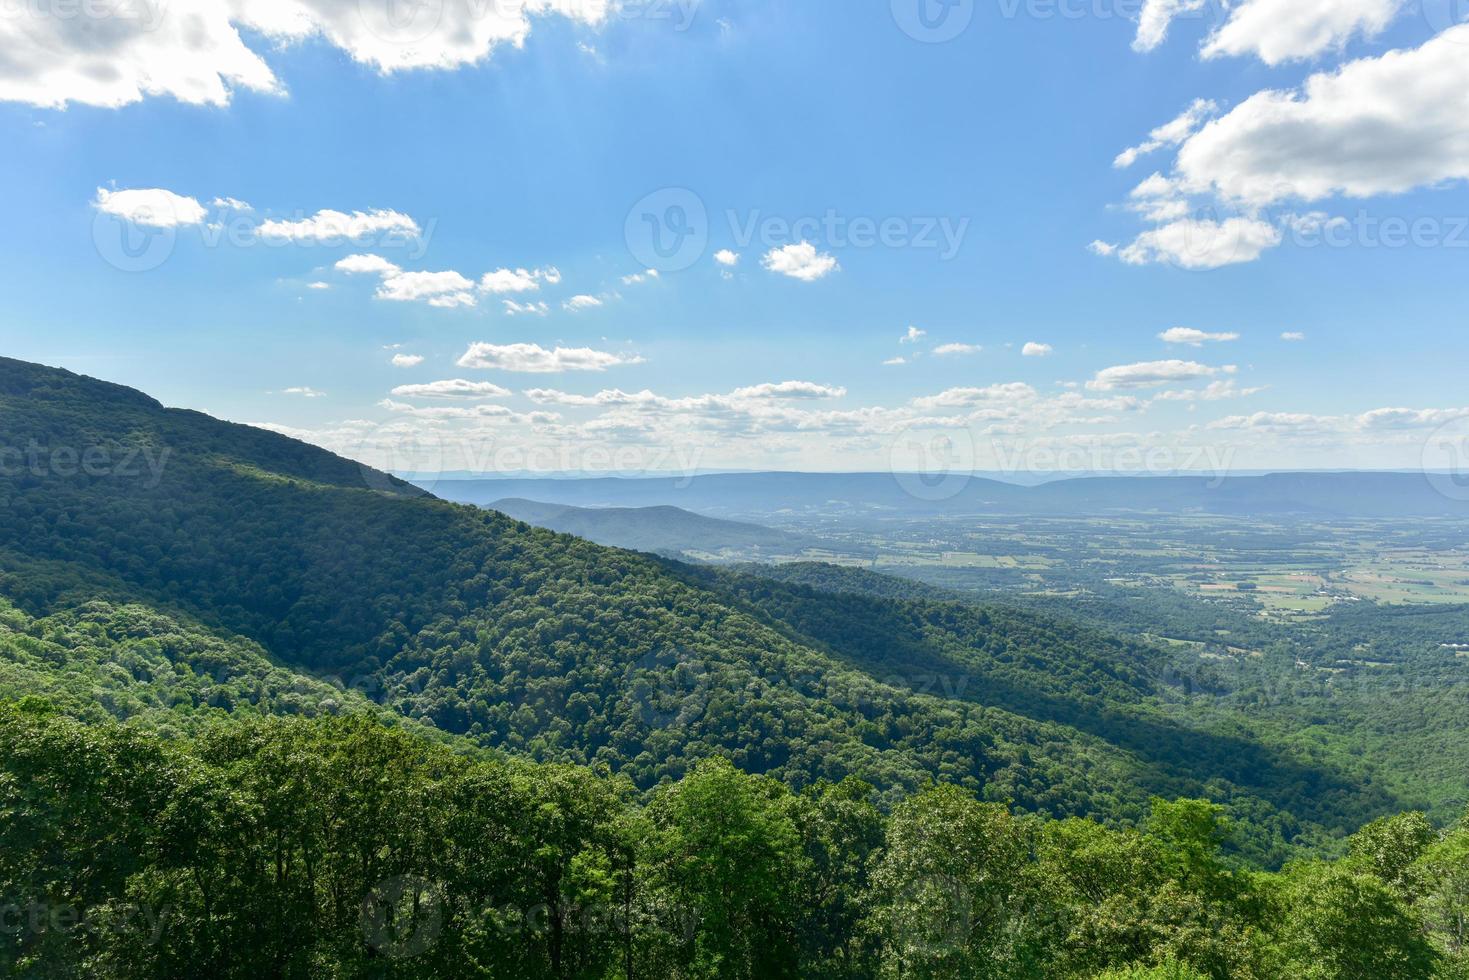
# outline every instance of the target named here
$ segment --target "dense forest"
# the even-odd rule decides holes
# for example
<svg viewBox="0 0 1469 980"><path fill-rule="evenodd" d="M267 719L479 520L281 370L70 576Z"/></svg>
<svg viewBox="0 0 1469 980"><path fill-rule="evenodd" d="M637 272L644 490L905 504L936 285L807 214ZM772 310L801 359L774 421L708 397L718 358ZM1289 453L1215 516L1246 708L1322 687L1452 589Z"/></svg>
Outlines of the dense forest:
<svg viewBox="0 0 1469 980"><path fill-rule="evenodd" d="M92 601L141 608L294 673L328 681L420 726L539 761L602 767L648 792L715 756L800 789L821 780L864 779L888 805L933 781L952 783L986 799L1057 817L1091 815L1123 826L1140 822L1151 796L1213 798L1245 829L1232 847L1255 863L1276 867L1297 849L1330 850L1363 822L1416 805L1265 743L1232 719L1204 730L1161 710L1166 653L1093 627L1033 613L947 601L849 595L738 574L722 574L527 527L497 514L435 500L401 481L279 435L164 407L136 391L20 362L0 359L0 419L23 464L0 468L0 595L37 622L76 615ZM114 717L132 716L124 698Z"/></svg>
<svg viewBox="0 0 1469 980"><path fill-rule="evenodd" d="M1117 830L1086 820L1026 817L953 786L930 787L883 811L871 786L854 778L793 790L711 758L641 802L630 783L581 768L469 757L368 718L234 721L210 726L191 739L163 739L134 726L79 723L32 699L0 708L0 964L13 975L69 977L256 977L775 978L1313 978L1347 980L1469 977L1469 824L1441 833L1418 813L1381 819L1352 836L1342 860L1294 862L1279 874L1239 870L1220 858L1232 830L1218 806L1200 800L1154 801L1138 830Z"/></svg>
<svg viewBox="0 0 1469 980"><path fill-rule="evenodd" d="M132 390L0 358L0 936L7 970L25 976L974 977L1460 977L1468 869L1460 808L1365 775L1351 753L1318 751L1288 711L1251 714L1241 678L1181 669L1176 653L1116 627L1101 613L993 605L929 586L821 566L715 569L604 547L433 498L394 478L270 432L168 409Z"/></svg>

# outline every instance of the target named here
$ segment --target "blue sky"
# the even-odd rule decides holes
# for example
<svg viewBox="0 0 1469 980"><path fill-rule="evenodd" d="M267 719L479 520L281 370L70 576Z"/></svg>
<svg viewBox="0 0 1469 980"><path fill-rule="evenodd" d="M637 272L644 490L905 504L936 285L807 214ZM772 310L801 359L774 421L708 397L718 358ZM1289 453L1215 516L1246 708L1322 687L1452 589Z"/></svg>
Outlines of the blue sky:
<svg viewBox="0 0 1469 980"><path fill-rule="evenodd" d="M1469 241L1469 33L1445 0L1243 0L1227 11L1208 0L979 0L840 3L541 0L525 13L465 0L386 8L321 0L150 8L145 0L99 0L119 39L113 48L84 42L85 19L31 3L0 17L4 49L49 52L0 67L0 201L17 236L0 275L0 351L134 385L169 403L278 429L395 468L617 470L700 467L834 469L947 466L1123 469L1156 468L1421 465L1469 426L1462 380ZM345 219L360 235L319 241ZM651 228L681 252L649 251ZM125 234L149 248L130 256L117 247ZM1117 155L1151 141L1127 167Z"/></svg>

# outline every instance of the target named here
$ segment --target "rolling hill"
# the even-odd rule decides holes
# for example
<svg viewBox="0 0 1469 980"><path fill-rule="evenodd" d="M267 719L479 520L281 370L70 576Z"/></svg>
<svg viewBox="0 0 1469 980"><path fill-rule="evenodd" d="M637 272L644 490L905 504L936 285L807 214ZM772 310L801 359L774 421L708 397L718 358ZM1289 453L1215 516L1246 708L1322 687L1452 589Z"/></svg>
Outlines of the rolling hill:
<svg viewBox="0 0 1469 980"><path fill-rule="evenodd" d="M1398 805L1379 791L1262 744L1247 729L1195 730L1157 710L1169 696L1156 650L1093 629L1027 613L933 600L820 589L660 560L533 528L492 512L438 500L400 481L285 437L164 407L135 391L37 365L0 359L0 411L5 445L25 448L31 463L0 469L0 594L31 622L85 619L91 602L169 621L248 653L254 671L272 667L356 692L382 710L466 744L541 760L589 765L624 774L643 790L676 778L710 755L799 786L859 775L890 801L936 779L1038 812L1136 819L1151 795L1208 795L1226 803L1256 830L1257 858L1279 859L1288 841L1324 840ZM107 656L90 649L80 665L64 643L49 648L56 670L92 671ZM114 676L113 715L128 716L125 674Z"/></svg>
<svg viewBox="0 0 1469 980"><path fill-rule="evenodd" d="M639 508L583 508L510 498L492 503L490 508L527 524L584 538L599 544L632 550L664 554L693 551L714 554L727 550L792 555L818 543L804 537L755 524L710 518L671 506Z"/></svg>
<svg viewBox="0 0 1469 980"><path fill-rule="evenodd" d="M1237 476L1094 477L1056 480L1029 487L982 477L929 480L914 475L874 474L750 473L633 479L441 480L433 484L435 494L456 502L487 505L505 497L530 498L548 503L582 507L630 507L675 506L708 515L752 519L773 515L914 516L969 514L1056 516L1101 516L1127 514L1209 514L1239 516L1388 518L1469 516L1469 502L1460 494L1443 494L1421 473L1357 472L1314 472Z"/></svg>

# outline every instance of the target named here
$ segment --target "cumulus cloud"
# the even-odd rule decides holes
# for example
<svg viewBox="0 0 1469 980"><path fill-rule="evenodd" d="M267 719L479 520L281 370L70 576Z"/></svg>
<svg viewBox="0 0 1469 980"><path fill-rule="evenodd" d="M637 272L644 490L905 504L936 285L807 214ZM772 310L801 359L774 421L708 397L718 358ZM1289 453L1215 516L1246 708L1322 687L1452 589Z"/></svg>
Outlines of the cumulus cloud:
<svg viewBox="0 0 1469 980"><path fill-rule="evenodd" d="M622 277L622 283L626 285L635 285L660 278L660 274L659 270L650 268L640 273L636 273L628 275Z"/></svg>
<svg viewBox="0 0 1469 980"><path fill-rule="evenodd" d="M544 302L535 302L523 303L512 300L504 300L503 302L506 314L512 316L523 315L546 316L549 312L549 306Z"/></svg>
<svg viewBox="0 0 1469 980"><path fill-rule="evenodd" d="M272 219L261 222L256 233L265 238L292 241L303 241L323 244L361 242L376 238L416 239L423 233L415 220L394 210L377 209L365 212L355 211L350 214L333 210L322 210L309 217L297 220Z"/></svg>
<svg viewBox="0 0 1469 980"><path fill-rule="evenodd" d="M828 399L844 397L847 393L846 388L801 381L787 381L739 388L732 392L732 397L744 399Z"/></svg>
<svg viewBox="0 0 1469 980"><path fill-rule="evenodd" d="M338 271L350 274L368 274L380 276L380 283L374 297L380 300L398 302L411 302L420 301L437 308L471 307L476 305L475 283L456 271L405 271L395 264L379 256L370 254L357 254L339 260L333 267Z"/></svg>
<svg viewBox="0 0 1469 980"><path fill-rule="evenodd" d="M1469 26L1453 27L1416 49L1395 51L1349 63L1335 72L1313 74L1300 90L1267 90L1254 95L1186 141L1178 150L1177 173L1192 192L1212 192L1225 200L1258 207L1290 199L1316 201L1340 194L1359 198L1400 192L1469 178Z"/></svg>
<svg viewBox="0 0 1469 980"><path fill-rule="evenodd" d="M1288 331L1281 334L1281 339L1288 342L1299 342L1306 340L1306 334L1298 331Z"/></svg>
<svg viewBox="0 0 1469 980"><path fill-rule="evenodd" d="M410 368L418 366L424 362L424 358L420 355L404 354L400 353L394 355L391 359L392 366L402 368Z"/></svg>
<svg viewBox="0 0 1469 980"><path fill-rule="evenodd" d="M422 301L439 308L471 307L476 304L473 282L457 272L399 271L384 277L375 294L376 298L387 301L404 302Z"/></svg>
<svg viewBox="0 0 1469 980"><path fill-rule="evenodd" d="M161 188L116 190L98 188L94 206L100 211L120 218L138 226L163 229L197 225L203 222L208 212L195 198L179 195Z"/></svg>
<svg viewBox="0 0 1469 980"><path fill-rule="evenodd" d="M536 291L540 289L542 281L553 284L560 281L560 272L554 268L546 270L541 269L529 270L522 268L513 269L504 268L485 274L480 281L480 288L483 292L495 294L509 294Z"/></svg>
<svg viewBox="0 0 1469 980"><path fill-rule="evenodd" d="M1027 342L1022 349L1022 355L1028 357L1046 357L1053 353L1054 349L1052 345L1043 343L1033 342Z"/></svg>
<svg viewBox="0 0 1469 980"><path fill-rule="evenodd" d="M462 399L477 400L510 397L511 391L489 382L477 382L460 379L453 379L420 384L403 385L393 388L390 394L401 397L408 397L442 399Z"/></svg>
<svg viewBox="0 0 1469 980"><path fill-rule="evenodd" d="M0 100L61 109L71 102L114 109L153 96L168 96L192 105L225 105L236 88L270 93L279 91L279 82L264 60L246 46L231 20L231 6L223 0L206 0L185 4L168 4L158 0L115 0L99 3L88 15L62 11L56 4L20 3L0 18Z"/></svg>
<svg viewBox="0 0 1469 980"><path fill-rule="evenodd" d="M1173 359L1114 366L1099 371L1087 387L1093 390L1108 390L1159 387L1167 384L1192 381L1214 376L1222 370L1196 362Z"/></svg>
<svg viewBox="0 0 1469 980"><path fill-rule="evenodd" d="M449 69L480 62L502 45L521 46L532 29L532 17L553 14L595 26L607 20L611 0L530 0L502 5L453 0L401 8L393 3L345 3L334 0L191 0L183 4L156 0L102 0L81 16L52 4L17 3L14 13L0 18L0 99L57 108L73 103L115 108L151 97L171 97L188 104L223 106L239 91L279 93L283 88L265 60L242 38L241 27L265 36L262 50L310 39L321 39L384 74L408 69Z"/></svg>
<svg viewBox="0 0 1469 980"><path fill-rule="evenodd" d="M557 373L575 371L589 371L600 372L612 367L644 363L638 355L610 353L586 348L557 348L549 350L536 344L526 343L499 345L480 342L472 344L456 363L461 367L499 370L521 373Z"/></svg>
<svg viewBox="0 0 1469 980"><path fill-rule="evenodd" d="M1218 111L1218 105L1210 100L1196 99L1184 112L1173 120L1152 130L1147 140L1120 153L1114 160L1114 167L1121 168L1129 167L1140 157L1166 147L1178 145L1194 134L1204 122Z"/></svg>
<svg viewBox="0 0 1469 980"><path fill-rule="evenodd" d="M916 343L927 335L926 331L911 325L909 325L906 332L900 339L899 343Z"/></svg>
<svg viewBox="0 0 1469 980"><path fill-rule="evenodd" d="M1165 263L1191 270L1211 270L1234 264L1253 262L1265 251L1280 244L1283 236L1278 228L1257 218L1231 217L1224 220L1185 218L1172 221L1144 232L1117 253L1122 261L1130 265Z"/></svg>
<svg viewBox="0 0 1469 980"><path fill-rule="evenodd" d="M354 254L336 262L334 268L338 271L351 275L360 274L370 274L386 276L400 272L399 266L380 256L369 254Z"/></svg>
<svg viewBox="0 0 1469 980"><path fill-rule="evenodd" d="M914 399L912 405L916 408L926 411L948 408L967 408L985 404L1029 402L1037 398L1037 391L1028 384L1015 382L982 387L962 387L952 388L933 396L926 396Z"/></svg>
<svg viewBox="0 0 1469 980"><path fill-rule="evenodd" d="M1132 192L1128 207L1155 225L1124 247L1094 242L1094 250L1135 265L1164 262L1195 270L1253 261L1282 242L1286 228L1307 235L1344 222L1321 211L1285 212L1268 221L1261 213L1268 207L1288 208L1339 197L1364 198L1449 186L1469 179L1469 23L1447 29L1421 46L1352 61L1335 70L1313 74L1297 89L1265 89L1196 128L1178 143L1171 175L1153 174ZM1398 4L1329 0L1308 4L1249 0L1239 5L1219 37L1232 37L1230 25L1268 24L1270 37L1280 24L1276 12L1289 21L1279 38L1288 38L1297 25L1286 8L1313 24L1324 16L1330 24L1380 24ZM1291 51L1308 50L1312 45L1267 50L1263 56L1286 58ZM1128 162L1136 157L1127 150L1118 161Z"/></svg>
<svg viewBox="0 0 1469 980"><path fill-rule="evenodd" d="M1311 58L1330 49L1339 48L1354 37L1372 38L1381 33L1406 5L1405 0L1244 0L1231 9L1229 19L1205 41L1202 53L1207 57L1254 55L1269 65Z"/></svg>
<svg viewBox="0 0 1469 980"><path fill-rule="evenodd" d="M1225 6L1229 18L1208 36L1201 47L1204 58L1253 55L1271 66L1311 58L1332 49L1339 49L1355 37L1374 38L1408 5L1409 0L1243 0ZM1156 49L1165 39L1174 20L1198 16L1211 9L1206 0L1144 0L1133 49L1144 52Z"/></svg>
<svg viewBox="0 0 1469 980"><path fill-rule="evenodd" d="M318 398L325 397L325 393L307 386L296 386L283 389L282 394L310 398Z"/></svg>
<svg viewBox="0 0 1469 980"><path fill-rule="evenodd" d="M800 243L772 249L763 257L762 264L766 270L806 282L816 281L841 268L834 256L818 251L816 246L804 241Z"/></svg>
<svg viewBox="0 0 1469 980"><path fill-rule="evenodd" d="M952 356L973 354L983 351L982 346L962 343L950 343L936 346L932 352L935 356Z"/></svg>
<svg viewBox="0 0 1469 980"><path fill-rule="evenodd" d="M1215 342L1228 342L1238 340L1240 335L1232 332L1207 332L1192 328L1177 327L1162 331L1157 338L1169 344L1189 345L1199 347L1206 343Z"/></svg>
<svg viewBox="0 0 1469 980"><path fill-rule="evenodd" d="M740 254L726 248L715 252L714 258L717 263L728 268L732 268L738 265L740 260Z"/></svg>
<svg viewBox="0 0 1469 980"><path fill-rule="evenodd" d="M1163 43L1174 20L1184 17L1196 15L1205 9L1205 0L1145 0L1140 16L1133 46L1135 50L1142 52L1152 51Z"/></svg>
<svg viewBox="0 0 1469 980"><path fill-rule="evenodd" d="M590 295L583 294L574 296L563 304L564 309L571 312L578 312L603 306L603 299Z"/></svg>

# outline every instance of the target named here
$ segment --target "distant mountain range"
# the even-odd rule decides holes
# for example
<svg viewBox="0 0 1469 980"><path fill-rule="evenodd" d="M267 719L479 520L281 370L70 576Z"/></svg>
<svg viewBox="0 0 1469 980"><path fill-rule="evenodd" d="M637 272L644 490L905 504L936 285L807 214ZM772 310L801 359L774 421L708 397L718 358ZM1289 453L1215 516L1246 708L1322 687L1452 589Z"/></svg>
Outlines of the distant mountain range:
<svg viewBox="0 0 1469 980"><path fill-rule="evenodd" d="M165 407L135 390L0 357L0 504L0 701L33 698L84 717L108 716L188 731L223 713L366 713L432 733L462 748L601 768L648 792L713 756L798 787L859 776L888 803L931 782L948 782L1031 811L1132 820L1153 796L1212 795L1257 828L1261 862L1297 837L1324 841L1400 805L1381 790L1233 724L1214 726L1176 712L1168 651L1057 616L949 600L880 578L840 576L820 566L782 571L785 580L656 558L530 527L488 510L448 503L387 475L278 434ZM733 486L727 505L786 488L796 506L863 499L885 485L899 499L891 477L823 478L754 475L695 481L699 495ZM644 534L648 514L631 521Z"/></svg>
<svg viewBox="0 0 1469 980"><path fill-rule="evenodd" d="M1030 487L985 478L956 476L940 479L889 473L826 474L804 473L749 473L649 478L440 480L432 484L433 493L444 499L488 507L505 498L530 499L564 506L634 508L672 506L710 516L757 519L774 515L908 516L982 514L1053 516L1115 515L1128 513L1233 515L1255 517L1366 518L1469 517L1469 493L1441 493L1448 478L1396 472L1305 472L1231 477L1099 477L1061 480Z"/></svg>
<svg viewBox="0 0 1469 980"><path fill-rule="evenodd" d="M818 541L755 524L707 517L672 506L637 508L584 508L512 498L494 502L490 508L522 522L562 533L572 534L603 545L653 553L681 553L691 551L713 554L728 550L767 552L786 555L797 554L808 547L820 546Z"/></svg>

